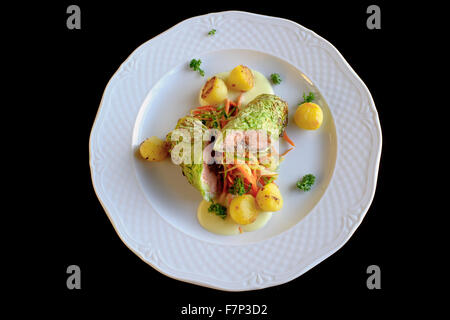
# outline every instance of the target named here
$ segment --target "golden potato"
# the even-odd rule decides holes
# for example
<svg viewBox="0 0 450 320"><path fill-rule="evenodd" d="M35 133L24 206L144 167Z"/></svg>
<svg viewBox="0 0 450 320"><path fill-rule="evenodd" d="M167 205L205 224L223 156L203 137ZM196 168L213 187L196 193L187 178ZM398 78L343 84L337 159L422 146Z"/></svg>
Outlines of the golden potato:
<svg viewBox="0 0 450 320"><path fill-rule="evenodd" d="M227 98L228 92L227 86L223 80L219 78L214 76L207 81L204 86L201 93L201 99L207 103L212 105L217 104L223 102Z"/></svg>
<svg viewBox="0 0 450 320"><path fill-rule="evenodd" d="M294 116L294 120L298 127L308 130L314 130L318 129L321 125L323 121L323 114L322 110L318 104L307 102L300 105L297 109Z"/></svg>
<svg viewBox="0 0 450 320"><path fill-rule="evenodd" d="M227 79L227 84L230 89L243 91L247 91L253 88L254 84L254 77L252 72L247 66L239 65L232 70L229 75Z"/></svg>
<svg viewBox="0 0 450 320"><path fill-rule="evenodd" d="M143 159L151 162L156 161L161 161L168 156L168 151L166 142L155 136L152 136L141 143L139 148L139 152Z"/></svg>
<svg viewBox="0 0 450 320"><path fill-rule="evenodd" d="M252 195L246 194L234 198L231 202L229 208L229 213L232 219L237 223L243 225L249 224L255 221L259 212L255 199Z"/></svg>
<svg viewBox="0 0 450 320"><path fill-rule="evenodd" d="M282 209L283 203L283 199L280 191L276 184L273 183L269 183L262 188L256 195L256 201L260 209L264 211L278 211Z"/></svg>

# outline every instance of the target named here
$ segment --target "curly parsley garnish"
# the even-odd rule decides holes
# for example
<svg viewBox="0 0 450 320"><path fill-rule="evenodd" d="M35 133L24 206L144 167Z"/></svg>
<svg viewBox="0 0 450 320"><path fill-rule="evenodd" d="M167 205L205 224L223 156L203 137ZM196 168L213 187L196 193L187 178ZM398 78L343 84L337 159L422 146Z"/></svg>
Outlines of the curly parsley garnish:
<svg viewBox="0 0 450 320"><path fill-rule="evenodd" d="M223 219L225 219L227 215L227 208L224 206L220 204L212 202L212 203L208 209L208 212L214 212L215 214Z"/></svg>
<svg viewBox="0 0 450 320"><path fill-rule="evenodd" d="M216 31L216 29L212 29L212 30L208 32L208 35L215 35Z"/></svg>
<svg viewBox="0 0 450 320"><path fill-rule="evenodd" d="M306 174L308 175L303 176L301 180L297 182L297 188L304 191L309 191L314 183L315 183L315 176L311 174Z"/></svg>
<svg viewBox="0 0 450 320"><path fill-rule="evenodd" d="M236 195L242 195L248 192L251 188L251 183L246 191L245 186L243 181L242 178L238 177L234 180L234 181L233 185L229 188L229 193Z"/></svg>
<svg viewBox="0 0 450 320"><path fill-rule="evenodd" d="M278 73L274 73L270 75L271 79L274 84L280 84L282 81L281 77Z"/></svg>
<svg viewBox="0 0 450 320"><path fill-rule="evenodd" d="M311 102L315 99L314 93L312 92L311 92L306 96L305 92L304 94L303 92L303 97L304 101L300 104L304 103Z"/></svg>
<svg viewBox="0 0 450 320"><path fill-rule="evenodd" d="M201 76L204 76L205 73L203 72L205 71L200 68L201 62L201 60L200 59L196 60L197 59L192 59L189 66L191 66L189 67L195 71L198 71Z"/></svg>

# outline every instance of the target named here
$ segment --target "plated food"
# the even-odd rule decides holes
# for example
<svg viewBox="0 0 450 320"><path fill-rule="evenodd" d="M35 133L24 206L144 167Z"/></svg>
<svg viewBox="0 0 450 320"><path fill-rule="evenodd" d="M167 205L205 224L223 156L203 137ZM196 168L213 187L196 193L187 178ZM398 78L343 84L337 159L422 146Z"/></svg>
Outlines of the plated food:
<svg viewBox="0 0 450 320"><path fill-rule="evenodd" d="M227 11L187 19L138 47L120 66L106 86L90 136L89 157L93 188L118 237L140 259L156 270L171 278L215 289L230 291L256 290L282 284L297 278L339 250L352 236L364 218L374 195L381 149L381 130L375 105L366 86L333 45L312 31L293 21L245 12ZM241 64L258 71L268 78L276 95L289 104L288 133L296 148L280 139L280 154L293 148L279 166L276 183L283 198L283 206L264 227L255 232L244 232L236 236L221 236L205 230L198 222L196 212L203 196L182 176L180 167L172 164L168 157L161 161L149 161L139 156L140 144L153 135L165 143L167 133L173 130L179 119L189 115L189 110L199 106L198 94L208 78L223 71L230 70ZM323 122L318 130L299 129L294 118L298 106L311 91L315 94L314 102L323 110ZM201 57L204 76L189 69L187 60ZM216 218L216 213L212 212L205 218ZM218 30L213 36L207 33L212 29ZM311 178L308 173L315 174L315 184Z"/></svg>
<svg viewBox="0 0 450 320"><path fill-rule="evenodd" d="M233 235L260 229L270 220L272 213L281 211L283 207L283 197L276 183L279 167L285 156L292 148L281 154L279 152L279 139L282 138L294 148L296 144L289 138L286 132L288 121L288 104L280 97L275 95L271 83L263 74L244 65L238 65L230 71L216 74L208 78L199 92L199 106L190 110L189 114L179 119L174 129L167 134L165 141L153 136L142 142L138 150L142 158L151 162L160 161L170 154L172 162L180 166L182 173L190 184L199 191L203 199L198 206L197 215L198 221L206 230L223 235ZM294 118L298 127L308 130L316 130L321 126L323 119L321 107L313 102L314 93L303 94L303 101L299 105ZM192 59L189 66L202 76L206 73L201 67L201 60ZM274 84L279 84L283 81L279 74L272 74L270 78Z"/></svg>

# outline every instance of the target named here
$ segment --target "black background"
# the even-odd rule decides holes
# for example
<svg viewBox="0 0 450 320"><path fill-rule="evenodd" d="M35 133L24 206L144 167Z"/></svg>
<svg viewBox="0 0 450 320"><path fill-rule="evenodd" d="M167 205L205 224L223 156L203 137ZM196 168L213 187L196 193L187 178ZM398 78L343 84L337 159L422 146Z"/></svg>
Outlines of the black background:
<svg viewBox="0 0 450 320"><path fill-rule="evenodd" d="M398 181L410 175L401 158L409 146L401 123L407 121L399 106L407 102L399 99L399 91L412 90L399 84L410 76L408 65L410 41L418 32L407 27L412 15L407 6L394 7L385 1L333 2L314 1L257 3L202 3L198 2L166 3L125 1L117 3L93 3L86 1L63 1L57 4L43 4L40 8L45 16L38 29L40 46L35 47L36 54L42 54L39 67L46 75L43 107L38 116L49 121L39 129L52 138L39 147L61 156L58 161L42 159L44 169L39 170L42 186L37 188L39 205L45 207L45 227L39 235L39 256L45 273L38 276L40 285L35 285L36 292L57 304L80 310L90 304L109 311L125 306L135 311L143 311L149 318L151 310L163 312L168 319L199 318L180 316L181 307L187 304L218 307L227 304L267 304L269 313L266 319L298 318L308 310L320 316L329 313L345 315L353 304L365 308L365 314L384 314L388 307L402 308L398 296L415 293L411 285L409 256L412 239L406 235L408 227L405 221L404 193L398 191ZM141 44L185 19L193 16L225 10L240 10L286 18L297 22L328 40L336 47L369 88L378 110L383 134L383 149L375 198L365 218L350 240L336 253L297 279L276 287L250 292L232 293L218 291L181 282L164 276L139 259L119 239L96 197L91 183L88 148L89 136L105 86L123 61ZM82 290L68 290L66 286L66 267L73 264L79 265L82 272ZM81 7L81 30L67 30L66 25L66 7L75 3ZM381 290L368 290L366 286L366 268L373 263L381 267ZM366 28L367 8L372 3L381 7L381 30L370 30Z"/></svg>

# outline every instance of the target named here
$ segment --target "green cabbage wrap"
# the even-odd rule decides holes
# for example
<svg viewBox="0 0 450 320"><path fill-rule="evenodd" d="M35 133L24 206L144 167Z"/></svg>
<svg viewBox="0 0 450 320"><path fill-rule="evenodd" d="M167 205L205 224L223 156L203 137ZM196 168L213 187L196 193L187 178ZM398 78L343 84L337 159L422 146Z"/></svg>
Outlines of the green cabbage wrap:
<svg viewBox="0 0 450 320"><path fill-rule="evenodd" d="M174 131L171 132L167 135L166 140L169 144L169 152L175 152L175 147L184 141L173 141L172 137L176 129L186 129L191 138L190 142L191 150L191 162L190 164L182 162L180 166L182 170L182 174L186 177L189 183L199 190L205 200L209 201L214 198L217 191L217 178L212 170L204 163L202 158L195 159L194 150L194 143L195 139L202 139L198 141L201 145L201 154L202 154L205 147L209 142L207 141L203 141L203 136L207 128L201 121L191 116L187 116L180 119L177 124ZM199 157L201 155L198 154L195 156Z"/></svg>
<svg viewBox="0 0 450 320"><path fill-rule="evenodd" d="M221 152L225 135L227 129L242 130L264 130L268 133L272 140L279 138L283 133L288 121L288 107L287 103L275 95L269 94L261 94L254 99L244 108L238 113L236 117L228 122L222 130L222 135L217 138L214 145L214 150ZM194 161L194 153L192 153L192 164L181 163L182 174L186 176L189 183L201 192L203 198L209 201L213 199L217 193L218 189L218 182L217 173L203 161ZM190 143L193 149L194 143L194 136L202 137L208 128L198 119L191 116L186 116L178 121L175 129L187 129L190 133L191 139ZM174 149L181 141L173 141L172 136L175 130L168 134L166 139L170 146L169 150L173 156ZM275 169L278 165L278 158L276 159L271 159L266 166ZM201 141L201 150L204 150L209 141Z"/></svg>

